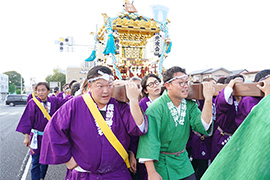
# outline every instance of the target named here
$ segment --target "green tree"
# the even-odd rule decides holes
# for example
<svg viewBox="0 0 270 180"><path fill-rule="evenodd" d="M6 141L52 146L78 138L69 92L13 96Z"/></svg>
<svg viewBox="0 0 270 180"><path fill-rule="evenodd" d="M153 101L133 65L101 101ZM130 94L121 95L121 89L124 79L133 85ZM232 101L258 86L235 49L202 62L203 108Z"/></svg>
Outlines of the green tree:
<svg viewBox="0 0 270 180"><path fill-rule="evenodd" d="M63 73L59 72L59 68L58 70L57 68L53 70L53 75L48 75L45 79L47 83L54 82L61 82L61 86L63 86L66 82L66 75Z"/></svg>
<svg viewBox="0 0 270 180"><path fill-rule="evenodd" d="M4 72L4 74L8 75L9 81L9 91L10 93L14 93L16 88L17 86L17 88L21 86L21 74L15 71L6 71L8 72ZM24 79L22 76L22 88L24 88ZM14 88L10 86L12 85L13 86L12 84L16 85L15 86L14 90L11 88Z"/></svg>
<svg viewBox="0 0 270 180"><path fill-rule="evenodd" d="M9 85L9 91L12 95L14 93L16 89L16 85L13 83Z"/></svg>
<svg viewBox="0 0 270 180"><path fill-rule="evenodd" d="M21 89L17 89L16 92L16 94L21 94Z"/></svg>

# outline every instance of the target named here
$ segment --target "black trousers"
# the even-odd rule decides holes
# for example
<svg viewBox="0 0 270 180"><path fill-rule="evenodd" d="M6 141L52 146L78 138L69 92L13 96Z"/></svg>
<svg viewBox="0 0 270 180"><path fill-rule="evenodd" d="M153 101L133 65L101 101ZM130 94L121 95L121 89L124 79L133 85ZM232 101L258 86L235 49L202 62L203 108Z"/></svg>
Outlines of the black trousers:
<svg viewBox="0 0 270 180"><path fill-rule="evenodd" d="M200 179L207 169L208 167L208 160L206 159L193 159L192 161L192 165L194 169L196 178L198 179L196 180L200 180Z"/></svg>
<svg viewBox="0 0 270 180"><path fill-rule="evenodd" d="M182 180L196 180L196 178L195 174L193 174L185 178L181 179Z"/></svg>

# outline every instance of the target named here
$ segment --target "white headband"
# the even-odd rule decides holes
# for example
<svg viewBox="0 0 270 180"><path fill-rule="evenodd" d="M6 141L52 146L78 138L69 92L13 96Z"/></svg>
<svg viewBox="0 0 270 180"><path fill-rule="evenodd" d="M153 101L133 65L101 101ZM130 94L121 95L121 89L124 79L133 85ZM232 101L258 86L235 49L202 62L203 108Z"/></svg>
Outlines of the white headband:
<svg viewBox="0 0 270 180"><path fill-rule="evenodd" d="M103 76L99 76L94 78L89 79L88 82L92 82L100 79L104 79L104 80L108 81L112 80L113 82L113 76L106 73L103 73L103 72L99 70L98 73Z"/></svg>
<svg viewBox="0 0 270 180"><path fill-rule="evenodd" d="M260 82L268 78L269 76L270 78L270 74L267 75L259 80L258 82Z"/></svg>
<svg viewBox="0 0 270 180"><path fill-rule="evenodd" d="M169 83L174 80L179 79L181 79L189 76L185 74L184 75L175 77L171 79L164 83Z"/></svg>

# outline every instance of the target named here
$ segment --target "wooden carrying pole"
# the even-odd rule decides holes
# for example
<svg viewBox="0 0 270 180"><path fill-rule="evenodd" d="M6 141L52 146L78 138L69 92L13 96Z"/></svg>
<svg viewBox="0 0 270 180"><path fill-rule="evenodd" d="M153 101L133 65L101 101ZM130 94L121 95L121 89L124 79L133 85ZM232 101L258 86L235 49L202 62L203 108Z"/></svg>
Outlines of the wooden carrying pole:
<svg viewBox="0 0 270 180"><path fill-rule="evenodd" d="M129 99L127 98L125 85L115 85L113 89L113 93L112 97L116 99L117 101L124 102L129 102Z"/></svg>
<svg viewBox="0 0 270 180"><path fill-rule="evenodd" d="M260 97L264 96L264 93L256 86L260 83L236 83L233 88L233 93L231 93L235 96L247 96ZM199 84L194 84L190 86L188 95L187 99L195 99L202 100L204 99L203 94L203 88L201 83ZM221 84L217 85L214 85L215 90L214 95L215 96L217 96L221 90L225 88L228 85L226 84Z"/></svg>
<svg viewBox="0 0 270 180"><path fill-rule="evenodd" d="M257 86L258 83L236 83L234 86L233 91L233 95L236 96L247 96L260 97L264 96L264 94ZM193 84L189 87L189 91L187 99L193 99L202 100L204 99L203 94L203 88L201 83L199 84ZM124 85L115 85L114 88L112 97L119 101L123 102L127 102L129 101L126 95L126 90ZM215 90L214 95L215 96L217 96L221 90L225 88L228 85L226 84L223 84L219 85L214 85Z"/></svg>

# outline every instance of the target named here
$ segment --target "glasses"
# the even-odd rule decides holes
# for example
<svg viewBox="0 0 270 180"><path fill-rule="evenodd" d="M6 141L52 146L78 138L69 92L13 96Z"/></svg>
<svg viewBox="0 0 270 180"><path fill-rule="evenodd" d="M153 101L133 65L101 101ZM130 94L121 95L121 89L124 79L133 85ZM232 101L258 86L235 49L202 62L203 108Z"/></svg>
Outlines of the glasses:
<svg viewBox="0 0 270 180"><path fill-rule="evenodd" d="M180 87L184 87L186 85L190 86L188 85L190 85L190 81L188 79L187 81L183 81L179 82L178 83Z"/></svg>
<svg viewBox="0 0 270 180"><path fill-rule="evenodd" d="M146 88L148 85L148 87L152 88L156 85L159 85L161 83L157 80L153 81L155 82L151 82L146 85Z"/></svg>

